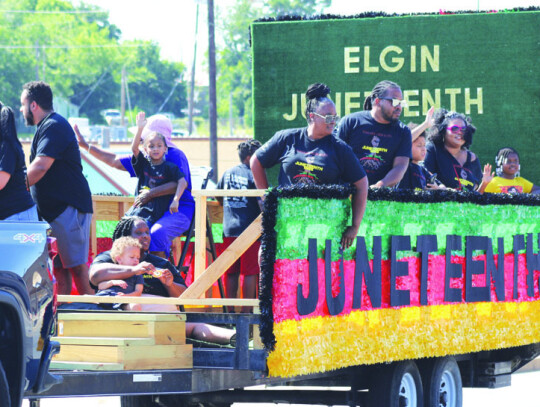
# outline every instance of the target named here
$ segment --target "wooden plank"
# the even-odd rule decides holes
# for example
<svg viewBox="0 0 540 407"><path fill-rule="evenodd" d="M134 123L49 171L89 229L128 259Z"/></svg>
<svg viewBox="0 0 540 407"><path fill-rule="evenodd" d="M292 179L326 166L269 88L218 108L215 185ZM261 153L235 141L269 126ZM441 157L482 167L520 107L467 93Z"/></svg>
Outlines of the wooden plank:
<svg viewBox="0 0 540 407"><path fill-rule="evenodd" d="M226 271L261 235L262 213L243 232L206 270L202 275L198 278L181 294L180 299L185 299L190 298L192 299L200 297L204 292L210 288L215 281L223 275Z"/></svg>
<svg viewBox="0 0 540 407"><path fill-rule="evenodd" d="M75 345L98 346L102 345L105 346L142 346L155 345L154 339L150 337L135 338L113 337L75 337L59 336L52 339L58 341L62 345Z"/></svg>
<svg viewBox="0 0 540 407"><path fill-rule="evenodd" d="M62 345L59 353L52 359L56 361L107 363L122 363L125 369L159 369L188 368L193 366L192 359L192 345L162 345L140 346L133 347L125 346L120 347L95 345L96 346L76 345Z"/></svg>
<svg viewBox="0 0 540 407"><path fill-rule="evenodd" d="M181 345L186 343L186 331L184 322L181 323L181 327L176 323L172 326L170 322L153 322L150 327L152 330L150 333L151 337L154 338L156 344L176 344Z"/></svg>
<svg viewBox="0 0 540 407"><path fill-rule="evenodd" d="M50 364L50 369L55 370L77 370L100 371L115 371L124 370L124 364L118 363L111 363L89 362L58 361L53 360Z"/></svg>
<svg viewBox="0 0 540 407"><path fill-rule="evenodd" d="M62 345L59 354L54 356L53 362L87 363L94 363L103 364L107 363L122 364L125 370L148 369L166 369L189 368L193 367L192 345L160 345L129 347L101 346L69 345Z"/></svg>
<svg viewBox="0 0 540 407"><path fill-rule="evenodd" d="M172 314L160 313L139 313L117 312L66 312L59 310L58 315L58 320L81 320L90 321L94 320L105 321L116 321L120 322L127 321L148 321L171 322L175 322L186 321L186 317L184 314L176 313ZM69 297L82 298L86 298L86 296L71 296Z"/></svg>
<svg viewBox="0 0 540 407"><path fill-rule="evenodd" d="M196 231L195 235L194 254L195 258L194 265L194 279L196 280L204 271L206 267L206 222L207 216L206 205L206 201L204 197L195 198L195 229Z"/></svg>
<svg viewBox="0 0 540 407"><path fill-rule="evenodd" d="M154 346L144 346L138 347L124 348L123 359L124 368L130 370L141 369L166 369L189 368L193 368L193 362L192 345L158 345Z"/></svg>
<svg viewBox="0 0 540 407"><path fill-rule="evenodd" d="M185 344L186 337L185 332L185 322L181 321L173 322L156 322L152 321L144 322L132 321L72 320L58 320L58 336L75 337L97 337L120 338L153 338L155 344Z"/></svg>
<svg viewBox="0 0 540 407"><path fill-rule="evenodd" d="M122 303L158 304L192 305L213 306L259 306L259 299L216 298L191 298L149 297L126 297L122 297ZM87 295L58 295L57 299L59 303L70 302L93 303L114 303L118 302L118 297L93 296ZM118 315L128 315L128 312L118 312ZM176 311L168 314L176 315ZM168 315L164 311L163 315Z"/></svg>
<svg viewBox="0 0 540 407"><path fill-rule="evenodd" d="M60 346L60 352L54 356L53 360L62 361L98 362L117 363L122 363L123 359L123 355L120 353L123 348L112 346L105 346L67 345Z"/></svg>

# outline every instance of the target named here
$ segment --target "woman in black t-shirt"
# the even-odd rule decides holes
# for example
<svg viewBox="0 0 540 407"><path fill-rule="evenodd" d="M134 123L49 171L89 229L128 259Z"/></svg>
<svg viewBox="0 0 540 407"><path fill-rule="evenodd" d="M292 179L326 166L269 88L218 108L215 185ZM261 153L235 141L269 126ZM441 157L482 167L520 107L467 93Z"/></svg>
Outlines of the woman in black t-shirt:
<svg viewBox="0 0 540 407"><path fill-rule="evenodd" d="M19 221L38 221L37 209L27 188L26 179L26 170L24 153L20 142L17 136L13 111L10 107L4 106L0 103L0 220Z"/></svg>
<svg viewBox="0 0 540 407"><path fill-rule="evenodd" d="M258 189L268 189L268 181L264 168L269 168L279 163L281 167L279 178L279 186L303 183L324 184L337 184L345 182L353 184L356 188L352 203L353 225L347 227L342 236L341 245L345 248L350 246L356 237L365 209L367 197L368 184L365 172L351 148L346 143L331 135L338 119L335 106L329 97L330 89L324 84L317 83L309 86L306 95L306 111L307 127L279 131L252 156L250 164L255 183Z"/></svg>
<svg viewBox="0 0 540 407"><path fill-rule="evenodd" d="M437 174L437 178L448 188L464 191L476 191L482 182L482 172L480 162L476 155L469 150L476 128L472 125L470 117L460 113L440 109L434 113L434 125L429 131L429 135L426 156L424 163L425 167L432 173Z"/></svg>

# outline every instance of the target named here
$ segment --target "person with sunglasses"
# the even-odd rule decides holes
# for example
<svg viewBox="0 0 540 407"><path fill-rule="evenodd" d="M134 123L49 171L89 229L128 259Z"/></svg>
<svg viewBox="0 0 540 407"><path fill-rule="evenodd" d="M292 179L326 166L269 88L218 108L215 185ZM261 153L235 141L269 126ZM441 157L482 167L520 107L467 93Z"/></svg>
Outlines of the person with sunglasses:
<svg viewBox="0 0 540 407"><path fill-rule="evenodd" d="M476 191L482 182L483 175L480 162L476 155L469 150L476 129L472 124L470 117L463 114L442 109L438 109L434 114L433 120L434 124L429 130L427 149L424 165L431 173L436 173L439 180L448 188L463 191Z"/></svg>
<svg viewBox="0 0 540 407"><path fill-rule="evenodd" d="M333 129L339 118L336 114L336 109L332 100L328 97L330 90L325 84L317 83L309 86L306 92L306 105L305 114L307 121L307 127L279 131L266 143L255 152L251 159L250 164L256 187L260 189L267 189L269 185L265 170L279 163L281 166L278 181L280 186L299 184L329 184L352 183L356 188L352 204L353 224L346 229L342 237L341 243L344 248L349 247L356 237L366 206L368 184L365 172L350 147L340 140L332 136Z"/></svg>
<svg viewBox="0 0 540 407"><path fill-rule="evenodd" d="M406 171L411 157L411 130L399 120L403 108L406 104L399 85L386 79L376 84L371 93L364 101L364 111L352 113L346 116L340 121L336 135L350 146L366 172L370 187L391 187L399 183Z"/></svg>

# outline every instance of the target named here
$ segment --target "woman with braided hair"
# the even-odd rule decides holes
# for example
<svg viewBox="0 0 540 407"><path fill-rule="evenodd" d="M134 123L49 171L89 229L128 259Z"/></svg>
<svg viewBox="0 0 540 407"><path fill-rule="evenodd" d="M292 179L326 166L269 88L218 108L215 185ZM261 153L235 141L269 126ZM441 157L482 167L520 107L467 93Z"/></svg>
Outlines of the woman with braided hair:
<svg viewBox="0 0 540 407"><path fill-rule="evenodd" d="M13 111L10 107L4 106L0 103L0 220L15 221L38 221L37 208L27 188L25 158L22 146L17 136Z"/></svg>
<svg viewBox="0 0 540 407"><path fill-rule="evenodd" d="M495 158L496 170L496 177L491 172L491 165L487 164L484 168L484 177L485 181L484 186L480 188L479 192L496 193L531 193L536 194L540 193L540 188L524 178L520 177L520 161L518 152L514 149L510 147L505 147L498 151Z"/></svg>
<svg viewBox="0 0 540 407"><path fill-rule="evenodd" d="M306 107L305 114L307 121L307 127L279 131L252 156L250 164L256 187L260 189L268 189L268 181L264 168L270 168L277 164L281 166L278 182L280 186L305 183L310 184L330 184L351 183L357 188L353 198L352 207L353 216L352 225L346 228L341 241L342 247L349 247L356 237L365 209L367 197L367 178L365 173L350 147L342 141L332 136L335 125L339 119L333 102L328 96L331 90L325 85L318 82L309 86L306 92Z"/></svg>
<svg viewBox="0 0 540 407"><path fill-rule="evenodd" d="M148 252L151 240L149 227L143 218L133 216L122 218L117 225L112 237L113 241L124 236L129 236L138 240L142 247L141 252L140 263L134 266L127 266L114 263L109 251L101 253L94 259L89 271L91 285L95 288L103 281L114 280L123 280L138 275L142 275L144 280L142 296L178 297L185 291L186 287L184 280L178 271L169 261ZM235 339L235 332L221 327L199 323L186 323L186 335L194 339L222 344L230 344ZM176 305L150 304L141 304L142 311L177 311L178 309Z"/></svg>

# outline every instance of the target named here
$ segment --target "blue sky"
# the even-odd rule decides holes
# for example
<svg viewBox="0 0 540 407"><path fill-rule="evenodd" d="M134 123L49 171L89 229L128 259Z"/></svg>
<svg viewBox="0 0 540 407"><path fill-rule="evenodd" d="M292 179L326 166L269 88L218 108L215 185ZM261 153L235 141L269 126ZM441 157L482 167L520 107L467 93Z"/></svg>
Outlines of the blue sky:
<svg viewBox="0 0 540 407"><path fill-rule="evenodd" d="M110 11L110 21L118 26L123 32L123 39L133 39L154 40L160 44L162 51L162 58L175 61L181 61L188 67L192 65L197 0L85 0L86 3L94 4ZM390 13L425 12L435 12L442 9L450 11L465 10L497 10L519 6L526 7L533 5L540 6L540 0L411 0L407 1L399 0L379 0L375 2L347 0L333 0L333 6L327 11L334 14L351 15L367 11L382 11ZM203 61L207 48L207 9L205 0L200 0L198 47L197 59L198 65ZM214 0L216 20L221 10L234 4L235 0ZM216 33L217 39L220 33Z"/></svg>

